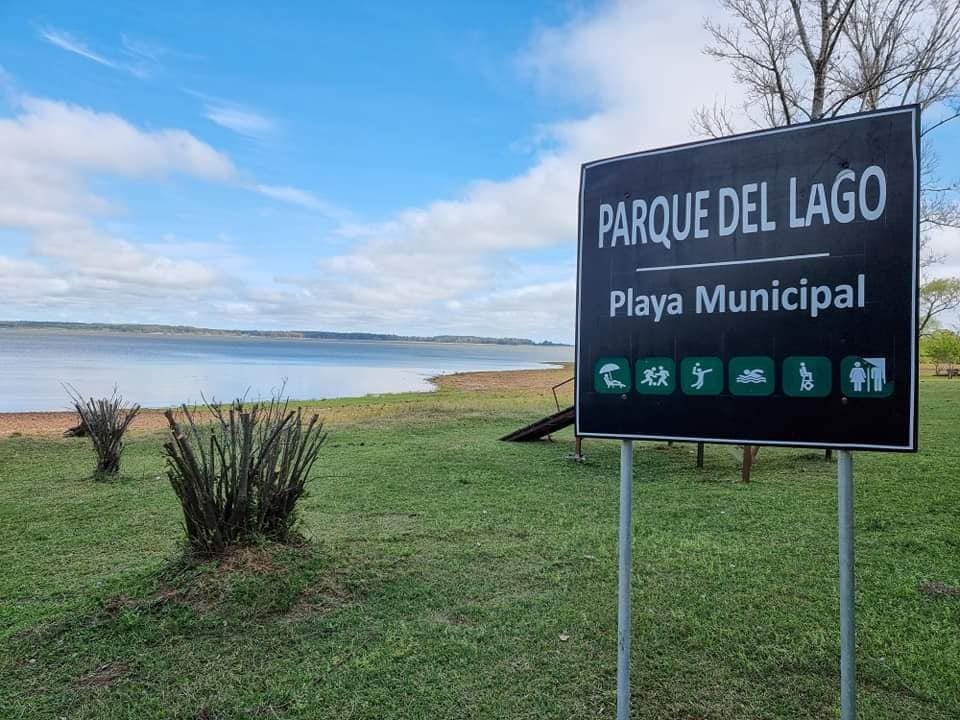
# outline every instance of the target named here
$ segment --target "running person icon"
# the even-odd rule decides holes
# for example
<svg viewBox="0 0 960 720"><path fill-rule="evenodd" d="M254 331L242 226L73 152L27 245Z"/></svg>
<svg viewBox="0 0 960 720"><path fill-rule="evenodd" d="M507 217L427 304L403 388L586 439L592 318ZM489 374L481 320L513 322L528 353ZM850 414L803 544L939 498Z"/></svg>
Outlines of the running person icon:
<svg viewBox="0 0 960 720"><path fill-rule="evenodd" d="M652 387L659 384L659 374L657 368L653 367L643 369L643 378L640 382L641 385Z"/></svg>
<svg viewBox="0 0 960 720"><path fill-rule="evenodd" d="M657 370L657 381L656 385L659 386L668 387L669 385L670 372L662 365L660 365Z"/></svg>

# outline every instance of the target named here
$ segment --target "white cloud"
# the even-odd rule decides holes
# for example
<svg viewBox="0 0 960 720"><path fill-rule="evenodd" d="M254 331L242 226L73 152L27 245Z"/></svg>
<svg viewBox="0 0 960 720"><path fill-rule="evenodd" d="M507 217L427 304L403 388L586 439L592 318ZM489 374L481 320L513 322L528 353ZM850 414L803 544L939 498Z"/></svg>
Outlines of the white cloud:
<svg viewBox="0 0 960 720"><path fill-rule="evenodd" d="M140 63L135 64L123 63L109 58L94 50L90 46L63 30L52 28L46 28L40 32L41 37L50 43L66 51L76 54L89 60L109 68L126 72L137 77L146 77L150 74L144 64Z"/></svg>
<svg viewBox="0 0 960 720"><path fill-rule="evenodd" d="M183 130L170 129L154 131L143 131L117 115L98 112L74 105L31 97L20 97L21 112L16 118L0 120L0 153L6 159L26 159L54 172L69 170L89 170L137 177L165 175L180 172L210 180L224 182L237 180L240 175L229 158Z"/></svg>
<svg viewBox="0 0 960 720"><path fill-rule="evenodd" d="M76 54L100 64L115 69L119 69L119 65L110 60L89 48L86 44L74 38L67 32L51 28L41 31L41 36L52 44L62 49Z"/></svg>
<svg viewBox="0 0 960 720"><path fill-rule="evenodd" d="M168 48L152 42L133 37L129 34L123 33L121 36L121 42L126 52L131 56L138 57L154 62L158 62L161 58L169 53Z"/></svg>
<svg viewBox="0 0 960 720"><path fill-rule="evenodd" d="M329 217L340 220L344 220L349 216L344 210L310 192L296 187L269 185L258 183L252 185L252 189L266 197L321 213Z"/></svg>
<svg viewBox="0 0 960 720"><path fill-rule="evenodd" d="M103 175L152 179L183 175L233 186L244 192L257 184L235 166L230 158L187 132L175 129L143 130L116 115L49 100L20 96L15 117L0 118L0 227L25 233L33 259L28 261L0 253L0 303L6 307L62 307L102 312L106 309L188 306L199 298L226 297L243 291L244 284L223 274L225 270L238 272L247 269L242 260L223 248L215 253L211 244L186 243L168 238L163 243L139 244L106 230L102 220L120 211L113 202L93 190L92 179ZM304 196L320 206L321 201L304 192ZM303 191L286 187L289 194Z"/></svg>
<svg viewBox="0 0 960 720"><path fill-rule="evenodd" d="M90 189L89 175L106 174L134 177L161 177L180 173L216 182L239 183L240 174L229 158L182 130L143 131L117 116L52 101L22 97L18 116L0 119L0 201L0 227L14 228L31 232L33 252L80 267L97 256L114 270L122 267L133 281L136 267L142 267L145 281L155 283L167 272L173 284L200 280L203 274L195 268L153 260L133 251L131 244L98 231L94 219L117 211L111 202Z"/></svg>
<svg viewBox="0 0 960 720"><path fill-rule="evenodd" d="M94 220L117 211L113 204L90 189L88 175L101 173L133 177L161 177L178 173L218 182L239 182L240 175L229 158L182 130L141 131L120 117L62 103L28 97L20 98L20 115L0 120L0 196L0 226L28 232L32 254L45 260L38 270L20 278L24 283L46 287L52 282L61 289L64 280L77 292L112 290L120 294L142 295L144 288L207 288L216 282L216 274L202 264L146 253L130 242L101 231Z"/></svg>
<svg viewBox="0 0 960 720"><path fill-rule="evenodd" d="M479 334L490 335L508 335L538 339L562 338L572 336L574 329L575 305L575 280L571 278L567 280L540 283L513 288L459 303L457 309L458 325L465 322ZM544 329L549 329L550 333L545 336Z"/></svg>
<svg viewBox="0 0 960 720"><path fill-rule="evenodd" d="M274 133L277 125L274 119L264 114L236 104L219 102L212 102L205 105L204 116L216 124L242 135L253 138L262 139Z"/></svg>

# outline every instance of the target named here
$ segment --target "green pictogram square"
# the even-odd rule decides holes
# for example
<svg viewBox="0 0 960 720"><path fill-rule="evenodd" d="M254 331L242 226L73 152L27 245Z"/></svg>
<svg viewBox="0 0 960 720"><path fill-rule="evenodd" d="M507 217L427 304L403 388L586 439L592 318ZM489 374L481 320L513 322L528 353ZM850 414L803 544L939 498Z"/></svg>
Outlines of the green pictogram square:
<svg viewBox="0 0 960 720"><path fill-rule="evenodd" d="M723 391L724 383L722 360L718 357L689 357L682 360L680 377L682 391L688 395L718 395Z"/></svg>
<svg viewBox="0 0 960 720"><path fill-rule="evenodd" d="M775 382L774 360L766 356L741 356L730 359L728 367L728 386L731 393L737 396L767 396L773 394Z"/></svg>
<svg viewBox="0 0 960 720"><path fill-rule="evenodd" d="M872 398L879 399L888 397L893 393L894 385L890 379L891 369L884 357L874 357L846 356L841 362L841 373L840 378L842 391L845 396L859 398Z"/></svg>
<svg viewBox="0 0 960 720"><path fill-rule="evenodd" d="M596 360L594 371L594 387L596 392L608 394L622 394L628 392L631 387L630 363L625 357L606 357Z"/></svg>
<svg viewBox="0 0 960 720"><path fill-rule="evenodd" d="M636 364L635 385L637 392L641 394L658 395L667 395L673 393L676 387L676 371L674 359L667 357L649 357L639 359Z"/></svg>
<svg viewBox="0 0 960 720"><path fill-rule="evenodd" d="M782 373L782 385L784 393L791 397L812 397L817 398L829 396L832 389L832 364L829 358L820 356L791 356L784 359Z"/></svg>

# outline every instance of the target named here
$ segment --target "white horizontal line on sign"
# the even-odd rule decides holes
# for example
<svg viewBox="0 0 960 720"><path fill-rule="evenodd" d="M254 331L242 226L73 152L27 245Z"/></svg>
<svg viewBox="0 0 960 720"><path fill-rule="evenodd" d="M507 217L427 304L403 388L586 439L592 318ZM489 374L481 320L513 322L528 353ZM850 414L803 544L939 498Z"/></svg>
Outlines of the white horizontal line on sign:
<svg viewBox="0 0 960 720"><path fill-rule="evenodd" d="M753 264L777 262L805 259L824 257L830 257L830 252L817 253L761 258L724 261L679 265L647 267L636 268L636 272L644 272L698 268L735 265Z"/></svg>

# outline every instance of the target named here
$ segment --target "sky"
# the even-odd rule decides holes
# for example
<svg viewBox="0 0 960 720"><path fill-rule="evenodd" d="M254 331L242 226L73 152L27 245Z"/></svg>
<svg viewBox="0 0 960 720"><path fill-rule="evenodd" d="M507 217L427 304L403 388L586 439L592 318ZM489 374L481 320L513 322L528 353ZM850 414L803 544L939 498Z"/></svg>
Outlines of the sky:
<svg viewBox="0 0 960 720"><path fill-rule="evenodd" d="M695 139L690 118L698 105L740 100L728 68L703 54L705 17L722 18L715 3L642 0L574 2L394 3L113 2L87 3L5 0L0 36L0 319L183 324L220 328L361 331L424 335L463 334L573 340L578 168L586 161ZM960 177L960 123L952 123L932 138L944 174ZM960 233L940 232L932 240L946 261L936 273L960 276Z"/></svg>

